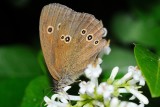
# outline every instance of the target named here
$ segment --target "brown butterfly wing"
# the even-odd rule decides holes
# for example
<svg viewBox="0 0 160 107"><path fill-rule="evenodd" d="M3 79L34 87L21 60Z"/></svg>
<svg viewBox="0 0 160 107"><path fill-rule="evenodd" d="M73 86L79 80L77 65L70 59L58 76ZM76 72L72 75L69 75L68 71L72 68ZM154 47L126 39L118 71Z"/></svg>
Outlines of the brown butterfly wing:
<svg viewBox="0 0 160 107"><path fill-rule="evenodd" d="M46 6L45 6L42 11L40 21L40 35L42 48L45 59L49 70L54 79L58 80L58 87L60 88L70 84L78 77L79 77L87 66L88 64L92 63L96 60L97 56L106 44L106 40L102 39L102 35L104 34L103 26L101 22L102 21L97 20L94 16L86 13L82 13L76 12L69 8L63 5L57 4L50 4ZM49 34L48 35L47 30L48 26L53 26L54 30L53 33ZM89 35L93 36L92 37L91 40L87 40ZM85 32L81 33L83 29Z"/></svg>

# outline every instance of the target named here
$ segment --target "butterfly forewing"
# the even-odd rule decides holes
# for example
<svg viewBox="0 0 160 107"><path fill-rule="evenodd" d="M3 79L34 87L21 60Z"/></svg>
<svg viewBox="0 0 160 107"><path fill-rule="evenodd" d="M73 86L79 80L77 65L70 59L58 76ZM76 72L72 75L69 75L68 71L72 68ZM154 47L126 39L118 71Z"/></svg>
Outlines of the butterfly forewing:
<svg viewBox="0 0 160 107"><path fill-rule="evenodd" d="M41 44L45 60L50 73L57 82L58 87L60 87L71 84L75 79L81 75L88 64L93 63L96 59L99 53L103 48L106 44L106 40L102 39L102 35L104 34L103 26L101 22L102 21L97 20L93 15L86 13L84 13L76 12L69 8L63 5L53 3L46 6L42 9L42 11L40 21L40 34ZM48 26L52 27L54 29L48 29Z"/></svg>

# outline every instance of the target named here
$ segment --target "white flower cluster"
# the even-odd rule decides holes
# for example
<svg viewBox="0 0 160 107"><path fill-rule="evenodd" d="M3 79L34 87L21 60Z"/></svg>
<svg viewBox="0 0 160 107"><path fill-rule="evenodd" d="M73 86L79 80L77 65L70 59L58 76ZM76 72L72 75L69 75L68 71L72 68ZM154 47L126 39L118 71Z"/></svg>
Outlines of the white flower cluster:
<svg viewBox="0 0 160 107"><path fill-rule="evenodd" d="M83 81L79 84L80 88L79 92L83 99L87 100L85 97L87 96L88 99L92 99L94 101L99 102L94 104L90 104L94 106L105 107L144 107L144 105L149 103L148 99L142 94L141 93L138 89L145 85L145 81L142 75L141 76L141 72L137 67L131 66L128 67L128 73L124 75L121 79L117 80L115 78L118 72L119 68L117 67L113 68L112 72L107 82L103 82L99 84L97 83L98 81L97 77L98 78L102 70L98 64L96 67L89 65L87 69L85 71L86 76L91 80L87 82ZM122 97L123 92L124 93L131 93L133 96L128 100L133 100L136 98L140 100L140 104L138 106L136 103L124 101L119 100L118 98ZM139 83L139 85L136 84ZM97 104L99 105L96 105Z"/></svg>
<svg viewBox="0 0 160 107"><path fill-rule="evenodd" d="M63 92L56 94L53 95L50 100L47 96L44 97L47 107L95 107L142 107L149 103L148 99L143 95L141 91L138 91L138 89L145 85L145 81L142 75L141 76L141 72L137 67L131 66L128 67L128 72L120 79L115 79L116 76L119 70L119 68L117 67L113 68L113 69L110 76L106 82L98 83L98 78L100 75L102 71L100 65L102 61L100 58L96 66L91 65L93 64L88 65L87 69L85 71L85 76L91 80L87 82L85 81L81 81L79 85L80 87L79 92L79 96L68 95L66 91L70 88L72 88L69 86L65 87ZM136 98L141 102L138 104L135 103L130 101L121 101L120 98L124 96L123 95L121 95L125 93L129 93L132 94L132 97L128 99L130 100L134 100ZM73 106L69 101L76 101L77 103ZM139 86L138 84L139 82Z"/></svg>
<svg viewBox="0 0 160 107"><path fill-rule="evenodd" d="M72 87L68 86L64 88L62 92L52 95L51 99L46 96L44 97L45 105L48 107L143 107L147 104L149 103L148 99L143 95L141 91L138 91L138 89L145 85L145 81L142 75L140 70L137 67L131 66L128 67L128 72L120 79L115 79L116 76L119 70L119 67L114 67L109 78L105 81L107 82L98 83L98 78L102 72L102 68L100 66L101 62L102 64L102 59L98 58L97 64L89 64L84 72L89 81L81 81L79 84L80 89L79 90L78 96L70 95L66 92ZM106 45L102 51L101 56L104 54L109 54L111 50L109 46L109 40ZM126 92L127 95L129 93L133 96L129 98L129 99L128 101L124 101L120 100ZM140 102L139 104L129 101L130 100L133 100L137 98ZM76 102L76 104L72 105L71 102L72 101Z"/></svg>

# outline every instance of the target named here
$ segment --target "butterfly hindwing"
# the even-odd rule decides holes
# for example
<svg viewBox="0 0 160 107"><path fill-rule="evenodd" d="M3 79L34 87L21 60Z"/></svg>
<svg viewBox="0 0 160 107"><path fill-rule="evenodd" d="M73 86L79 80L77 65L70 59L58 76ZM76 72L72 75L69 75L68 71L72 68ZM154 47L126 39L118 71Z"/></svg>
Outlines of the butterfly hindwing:
<svg viewBox="0 0 160 107"><path fill-rule="evenodd" d="M42 9L42 11L40 21L40 36L42 48L45 60L49 70L54 79L58 81L58 86L64 85L68 85L74 81L77 77L82 74L87 65L94 62L96 60L99 53L103 48L106 44L106 40L102 38L103 34L105 33L102 22L96 19L93 15L86 13L75 12L75 11L63 5L54 3L46 6Z"/></svg>

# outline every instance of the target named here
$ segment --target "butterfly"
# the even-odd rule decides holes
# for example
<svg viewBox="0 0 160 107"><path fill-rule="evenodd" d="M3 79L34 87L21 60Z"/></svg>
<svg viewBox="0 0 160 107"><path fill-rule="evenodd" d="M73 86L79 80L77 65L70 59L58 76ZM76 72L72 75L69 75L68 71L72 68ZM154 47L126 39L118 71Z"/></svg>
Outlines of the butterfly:
<svg viewBox="0 0 160 107"><path fill-rule="evenodd" d="M100 21L93 16L93 15L86 13L77 12L68 7L67 6L56 3L52 3L47 5L43 7L40 18L40 24L39 28L40 32L40 39L42 50L47 67L49 71L53 78L55 91L59 91L61 90L66 86L71 84L81 75L82 75L88 64L94 63L97 59L99 54L107 43L105 39L101 38L105 35L106 31L104 27L103 26L102 21Z"/></svg>

